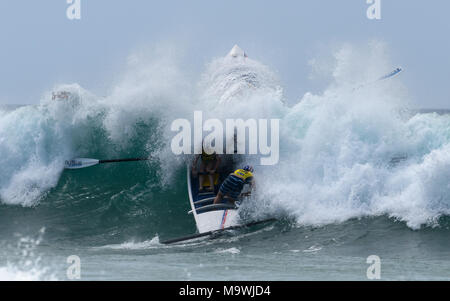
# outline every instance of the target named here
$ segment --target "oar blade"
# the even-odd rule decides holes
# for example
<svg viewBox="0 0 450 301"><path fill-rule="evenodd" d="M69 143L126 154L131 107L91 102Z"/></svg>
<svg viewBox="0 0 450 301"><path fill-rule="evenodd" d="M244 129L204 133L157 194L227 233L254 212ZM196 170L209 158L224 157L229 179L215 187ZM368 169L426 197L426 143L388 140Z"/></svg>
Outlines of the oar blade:
<svg viewBox="0 0 450 301"><path fill-rule="evenodd" d="M384 80L390 78L394 77L403 71L404 70L400 67L398 67L391 72L390 73L383 76L378 79L378 81Z"/></svg>
<svg viewBox="0 0 450 301"><path fill-rule="evenodd" d="M75 158L77 159L67 160L65 162L65 169L79 169L88 167L93 166L99 164L99 160L95 159L87 158Z"/></svg>

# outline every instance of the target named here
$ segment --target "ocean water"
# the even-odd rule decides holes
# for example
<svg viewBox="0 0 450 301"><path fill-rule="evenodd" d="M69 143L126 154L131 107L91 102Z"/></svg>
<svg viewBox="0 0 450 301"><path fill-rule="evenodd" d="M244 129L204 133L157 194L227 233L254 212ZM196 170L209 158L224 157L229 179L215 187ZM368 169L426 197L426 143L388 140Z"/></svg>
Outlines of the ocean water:
<svg viewBox="0 0 450 301"><path fill-rule="evenodd" d="M381 280L450 280L450 113L444 110L412 110L400 76L380 82L372 82L393 68L382 47L370 45L369 50L347 45L334 55L334 63L329 67L330 85L320 93L308 93L291 102L283 98L283 86L269 67L250 58L218 58L209 63L203 74L191 79L171 53L138 53L130 56L128 70L106 96L98 96L77 84L57 85L54 91L69 91L68 99L53 100L51 91L45 92L37 105L0 106L0 280L68 280L67 271L72 266L69 256L76 255L80 260L81 280L367 280L368 256L375 255L380 258ZM244 160L255 165L256 193L239 209L243 221L274 217L278 221L179 244L165 245L159 241L196 233L196 227L189 206L186 183L186 165L190 157L172 155L170 123L177 118L192 119L194 110L202 110L206 118L280 118L280 161L274 166L260 166L258 158L247 156ZM105 164L78 170L64 170L64 161L75 157L100 158L150 157L148 162Z"/></svg>

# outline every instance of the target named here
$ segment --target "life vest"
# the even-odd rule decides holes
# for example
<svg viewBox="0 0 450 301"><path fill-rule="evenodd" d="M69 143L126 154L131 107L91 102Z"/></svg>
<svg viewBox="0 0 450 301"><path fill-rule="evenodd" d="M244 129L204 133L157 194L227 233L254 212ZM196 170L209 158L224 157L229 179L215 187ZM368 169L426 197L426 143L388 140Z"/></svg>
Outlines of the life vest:
<svg viewBox="0 0 450 301"><path fill-rule="evenodd" d="M253 177L253 176L252 172L241 169L237 169L239 170L236 170L233 174L238 176L244 180L244 181L248 179L246 178L252 177Z"/></svg>

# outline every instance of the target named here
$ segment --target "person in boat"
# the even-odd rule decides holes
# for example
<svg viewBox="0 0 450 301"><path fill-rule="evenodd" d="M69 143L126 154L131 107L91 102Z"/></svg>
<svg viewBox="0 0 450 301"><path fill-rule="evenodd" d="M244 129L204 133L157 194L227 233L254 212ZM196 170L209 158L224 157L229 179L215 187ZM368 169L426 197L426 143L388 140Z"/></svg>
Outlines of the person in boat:
<svg viewBox="0 0 450 301"><path fill-rule="evenodd" d="M225 197L234 204L241 193L243 189L245 184L250 184L254 188L255 183L253 173L254 170L252 166L247 165L240 169L239 169L229 175L224 181L220 187L219 191L214 201L214 204L218 204L222 203Z"/></svg>
<svg viewBox="0 0 450 301"><path fill-rule="evenodd" d="M208 187L208 191L213 192L214 190L214 175L220 165L221 160L219 156L213 151L206 152L205 149L202 149L202 154L196 156L192 165L192 172L195 178L199 174L199 192L204 192L204 178L205 174L207 175L209 180L210 186ZM201 163L199 169L197 169L198 159L201 159Z"/></svg>

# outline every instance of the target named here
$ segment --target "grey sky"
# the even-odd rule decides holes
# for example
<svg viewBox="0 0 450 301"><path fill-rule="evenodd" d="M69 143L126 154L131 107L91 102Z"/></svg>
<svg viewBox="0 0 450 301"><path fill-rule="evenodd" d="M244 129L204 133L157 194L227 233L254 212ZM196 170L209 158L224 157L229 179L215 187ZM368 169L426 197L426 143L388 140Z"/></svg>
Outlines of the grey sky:
<svg viewBox="0 0 450 301"><path fill-rule="evenodd" d="M128 55L135 49L143 45L152 45L169 41L184 49L191 68L190 73L202 71L205 64L213 58L226 54L236 42L252 56L277 72L285 89L288 99L297 99L308 91L317 91L321 84L308 79L310 69L308 62L322 46L343 42L360 43L375 39L383 40L388 44L392 61L406 69L402 77L416 105L425 108L450 108L450 34L450 0L423 1L415 0L382 0L382 20L377 21L366 19L367 0L312 0L308 1L214 0L170 0L160 1L138 0L120 1L98 0L81 0L81 21L71 21L66 18L67 0L0 0L0 103L37 103L43 92L52 88L55 84L76 82L93 92L101 94L111 87L114 75L122 69Z"/></svg>

